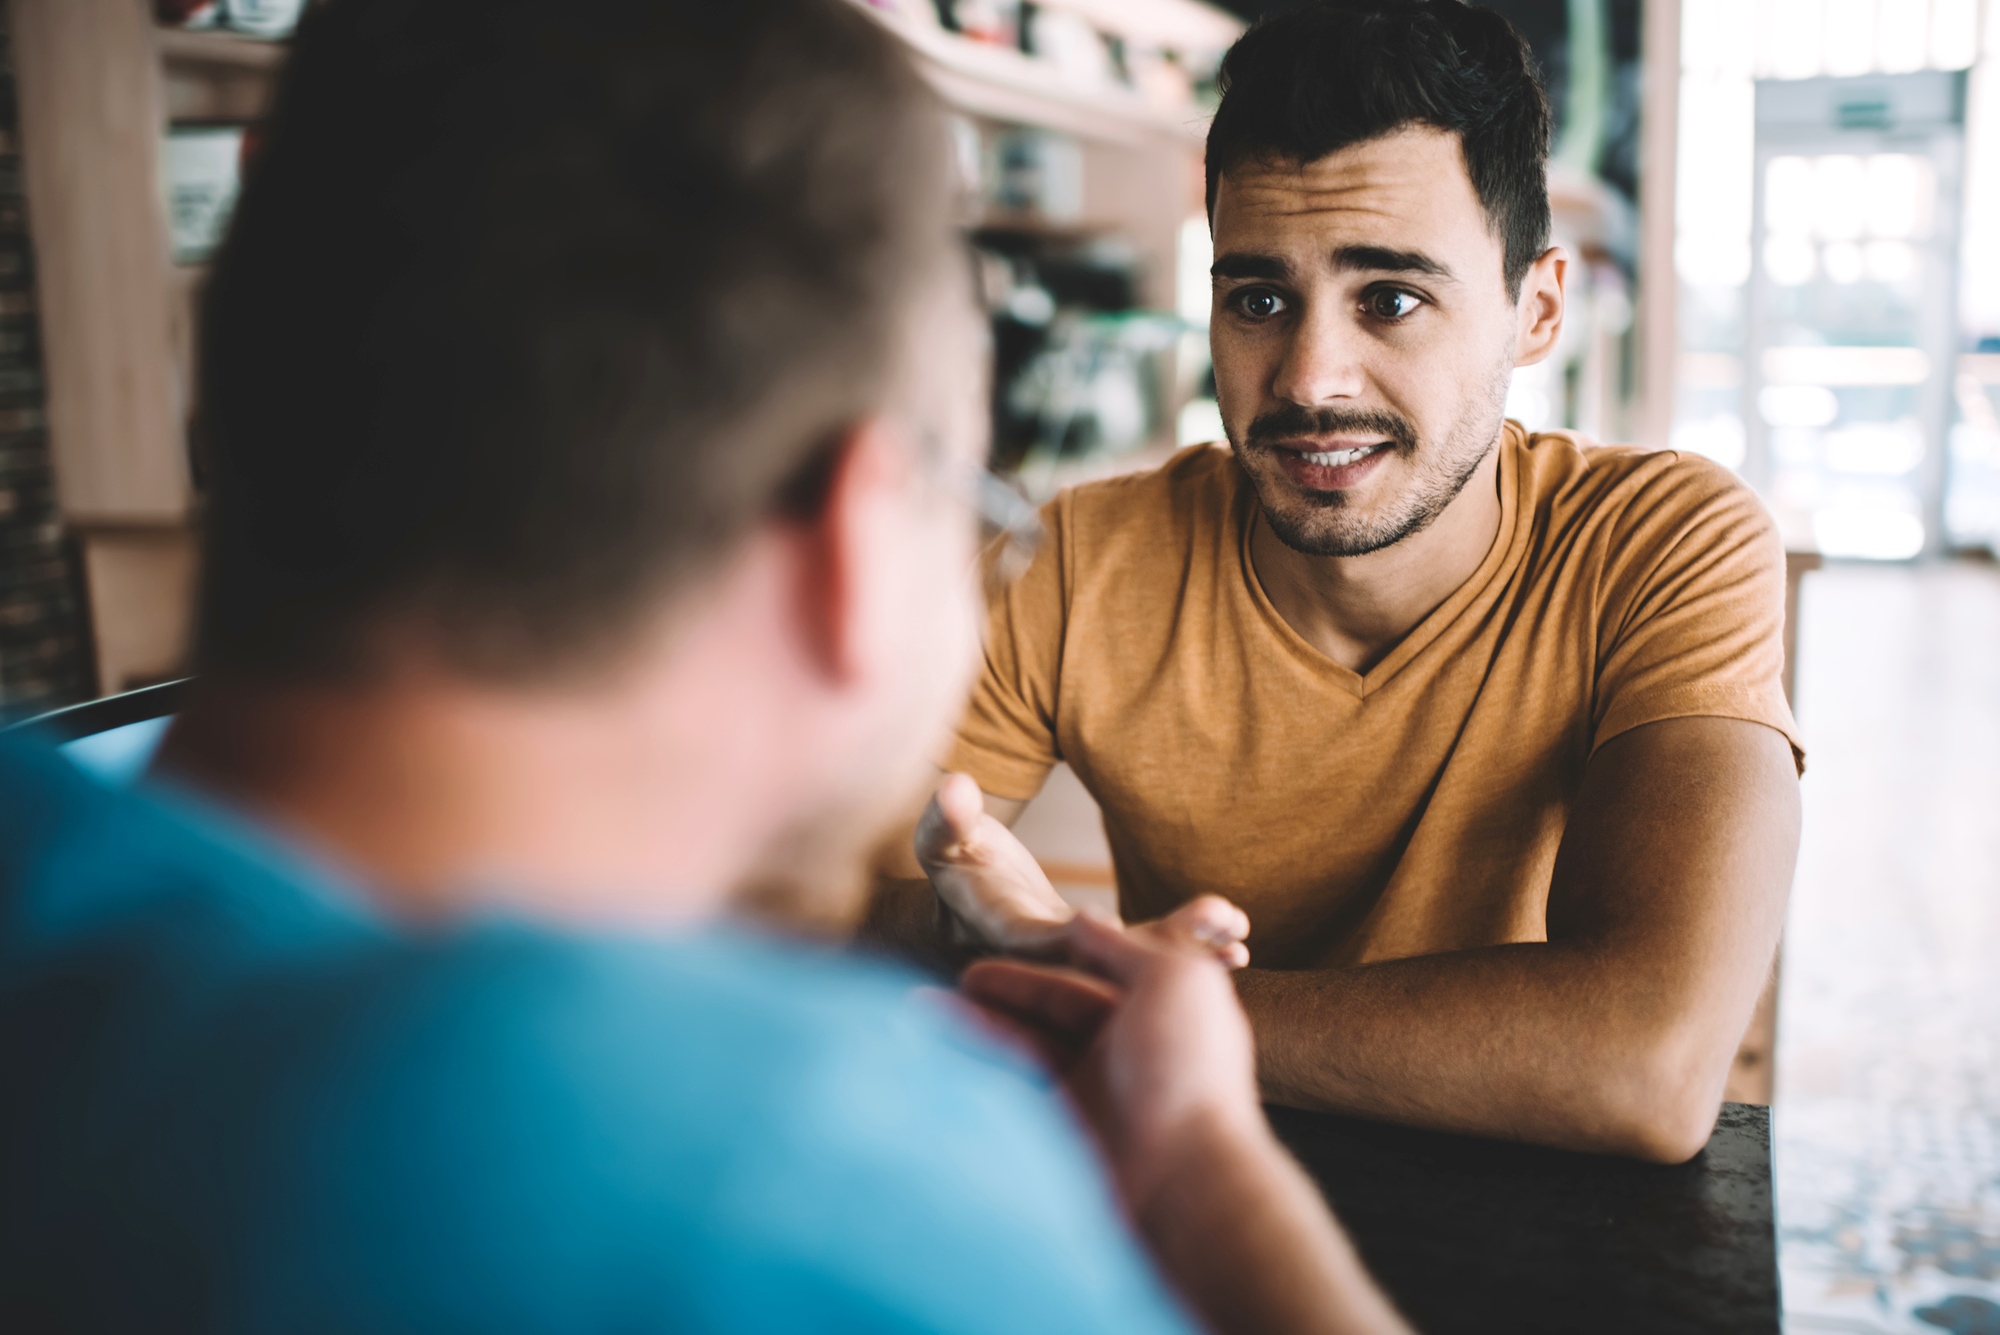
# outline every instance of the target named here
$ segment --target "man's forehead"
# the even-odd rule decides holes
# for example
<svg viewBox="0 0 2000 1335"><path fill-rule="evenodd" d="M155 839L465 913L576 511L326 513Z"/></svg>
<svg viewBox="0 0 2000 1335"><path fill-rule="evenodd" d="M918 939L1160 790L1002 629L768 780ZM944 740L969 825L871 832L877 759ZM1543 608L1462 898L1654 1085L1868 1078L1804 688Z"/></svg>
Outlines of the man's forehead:
<svg viewBox="0 0 2000 1335"><path fill-rule="evenodd" d="M1406 244L1414 233L1436 243L1490 239L1488 221L1471 183L1457 136L1428 126L1409 126L1302 164L1294 160L1249 158L1224 172L1218 184L1215 223L1218 249L1232 241L1252 244L1263 234L1329 230Z"/></svg>

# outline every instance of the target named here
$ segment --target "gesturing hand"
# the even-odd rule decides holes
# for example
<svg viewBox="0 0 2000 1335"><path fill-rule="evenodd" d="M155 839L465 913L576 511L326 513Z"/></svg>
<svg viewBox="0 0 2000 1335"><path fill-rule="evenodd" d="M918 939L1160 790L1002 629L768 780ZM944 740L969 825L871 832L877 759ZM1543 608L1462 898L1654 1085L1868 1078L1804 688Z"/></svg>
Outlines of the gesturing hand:
<svg viewBox="0 0 2000 1335"><path fill-rule="evenodd" d="M1040 955L1057 954L1065 929L1075 913L1057 894L1034 857L1006 826L985 812L977 783L963 774L947 775L923 813L915 837L915 855L939 898L980 942L1003 951Z"/></svg>
<svg viewBox="0 0 2000 1335"><path fill-rule="evenodd" d="M1049 958L1060 958L1067 948L1067 929L1076 913L1055 891L1034 856L1007 827L984 810L979 786L965 774L947 775L922 816L915 837L915 854L938 896L977 941L1003 952ZM1232 968L1247 964L1248 917L1219 897L1203 896L1163 919L1135 930L1203 947Z"/></svg>
<svg viewBox="0 0 2000 1335"><path fill-rule="evenodd" d="M988 960L972 964L961 980L964 994L1035 1045L1057 1070L1106 1153L1130 1207L1139 1212L1185 1156L1213 1143L1217 1136L1260 1136L1262 1129L1251 1033L1224 965L1203 933L1242 914L1211 895L1195 901L1167 920L1130 930L1091 914L1076 915L1061 936L1076 967L1042 965L1016 960Z"/></svg>

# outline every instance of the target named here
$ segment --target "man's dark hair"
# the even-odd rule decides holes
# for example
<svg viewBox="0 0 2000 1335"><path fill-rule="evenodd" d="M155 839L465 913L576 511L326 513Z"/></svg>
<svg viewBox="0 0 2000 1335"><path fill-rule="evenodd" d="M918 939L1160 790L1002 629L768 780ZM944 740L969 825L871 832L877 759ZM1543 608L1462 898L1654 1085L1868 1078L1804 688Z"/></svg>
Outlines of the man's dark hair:
<svg viewBox="0 0 2000 1335"><path fill-rule="evenodd" d="M198 669L264 678L354 672L383 627L408 626L451 667L502 679L548 675L624 646L646 612L764 517L809 504L840 428L883 407L899 378L912 311L950 253L953 199L941 110L885 30L843 0L334 0L306 18L205 299L200 391L205 553L197 647Z"/></svg>
<svg viewBox="0 0 2000 1335"><path fill-rule="evenodd" d="M1306 163L1414 123L1458 135L1472 185L1503 248L1503 277L1510 297L1518 297L1522 277L1548 244L1550 221L1545 169L1550 137L1550 112L1526 45L1503 15L1453 0L1326 0L1262 20L1228 51L1220 71L1221 102L1207 138L1207 204L1212 217L1221 176L1250 158Z"/></svg>

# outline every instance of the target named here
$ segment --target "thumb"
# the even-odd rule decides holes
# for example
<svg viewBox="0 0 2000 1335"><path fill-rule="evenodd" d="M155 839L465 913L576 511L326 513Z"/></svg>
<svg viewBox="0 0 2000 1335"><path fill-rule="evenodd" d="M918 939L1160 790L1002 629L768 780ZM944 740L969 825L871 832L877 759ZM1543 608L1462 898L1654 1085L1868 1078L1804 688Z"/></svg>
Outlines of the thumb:
<svg viewBox="0 0 2000 1335"><path fill-rule="evenodd" d="M918 827L915 850L920 861L926 863L957 861L977 845L979 828L984 811L982 795L976 781L961 773L953 773L945 777L926 809Z"/></svg>
<svg viewBox="0 0 2000 1335"><path fill-rule="evenodd" d="M982 794L975 780L963 773L951 773L943 780L934 799L953 842L964 842L975 837L984 810Z"/></svg>

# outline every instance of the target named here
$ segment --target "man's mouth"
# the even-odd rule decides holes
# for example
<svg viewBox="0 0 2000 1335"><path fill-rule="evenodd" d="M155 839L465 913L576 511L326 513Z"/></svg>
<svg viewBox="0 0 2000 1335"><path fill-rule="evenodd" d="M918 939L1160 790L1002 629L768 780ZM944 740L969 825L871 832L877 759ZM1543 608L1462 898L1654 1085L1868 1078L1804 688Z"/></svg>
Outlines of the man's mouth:
<svg viewBox="0 0 2000 1335"><path fill-rule="evenodd" d="M1342 467L1356 462L1378 451L1389 448L1390 442L1378 442L1371 444L1324 452L1297 451L1304 462L1322 467Z"/></svg>
<svg viewBox="0 0 2000 1335"><path fill-rule="evenodd" d="M1377 441L1330 450L1309 450L1294 444L1278 444L1273 451L1282 470L1297 487L1314 492L1341 492L1357 486L1396 448L1394 441Z"/></svg>

